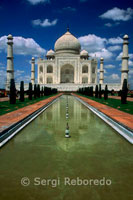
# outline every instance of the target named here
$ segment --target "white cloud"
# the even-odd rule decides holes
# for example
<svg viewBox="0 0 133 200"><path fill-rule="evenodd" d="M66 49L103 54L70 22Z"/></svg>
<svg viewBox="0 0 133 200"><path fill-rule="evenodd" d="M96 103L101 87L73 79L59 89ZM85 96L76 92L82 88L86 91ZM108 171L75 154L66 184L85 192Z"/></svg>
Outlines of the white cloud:
<svg viewBox="0 0 133 200"><path fill-rule="evenodd" d="M107 24L103 24L108 27L111 27L114 26L110 23L105 23Z"/></svg>
<svg viewBox="0 0 133 200"><path fill-rule="evenodd" d="M122 52L117 56L116 60L121 60L122 58L123 52ZM129 54L129 59L132 59L133 59L133 54ZM129 61L130 61L131 60L129 60Z"/></svg>
<svg viewBox="0 0 133 200"><path fill-rule="evenodd" d="M133 69L130 69L129 72L129 76L133 75ZM132 78L133 78L133 77L132 76Z"/></svg>
<svg viewBox="0 0 133 200"><path fill-rule="evenodd" d="M14 37L13 41L14 43L13 48L14 54L21 55L25 55L40 56L45 54L46 52L46 50L40 47L39 44L38 44L34 41L35 40L31 38L15 37ZM0 37L0 51L4 51L7 52L7 36L4 36Z"/></svg>
<svg viewBox="0 0 133 200"><path fill-rule="evenodd" d="M30 82L31 78L31 76L27 75L25 75L23 70L16 70L14 71L15 81L16 83L20 83L21 79L22 80L26 83ZM5 88L6 78L7 73L6 72L6 66L4 67L5 66L0 66L0 88Z"/></svg>
<svg viewBox="0 0 133 200"><path fill-rule="evenodd" d="M15 76L15 81L19 83L20 83L20 80L23 80L25 84L26 83L29 83L31 80L31 76L27 75L20 75L19 77Z"/></svg>
<svg viewBox="0 0 133 200"><path fill-rule="evenodd" d="M118 74L112 73L114 74L110 75L110 78L112 78L112 80L120 80L120 78Z"/></svg>
<svg viewBox="0 0 133 200"><path fill-rule="evenodd" d="M39 19L35 19L37 20L33 20L32 23L34 26L38 26L45 27L55 26L57 24L58 20L59 19L56 19L50 22L50 20L48 19L46 19L42 21Z"/></svg>
<svg viewBox="0 0 133 200"><path fill-rule="evenodd" d="M6 68L0 67L0 88L5 88L6 76Z"/></svg>
<svg viewBox="0 0 133 200"><path fill-rule="evenodd" d="M102 38L97 36L93 34L88 34L90 35L82 36L78 38L81 44L83 50L84 49L85 49L89 52L93 52L98 51L104 48L105 48L105 44L107 40L105 39L107 38Z"/></svg>
<svg viewBox="0 0 133 200"><path fill-rule="evenodd" d="M113 74L110 75L105 77L105 81L103 82L110 83L120 83L120 78L118 74L113 73Z"/></svg>
<svg viewBox="0 0 133 200"><path fill-rule="evenodd" d="M129 58L132 59L133 59L133 54L129 54Z"/></svg>
<svg viewBox="0 0 133 200"><path fill-rule="evenodd" d="M107 65L105 65L104 68L111 69L115 68L115 65L109 64Z"/></svg>
<svg viewBox="0 0 133 200"><path fill-rule="evenodd" d="M97 36L93 34L88 34L90 35L82 36L78 38L81 44L82 49L84 49L88 51L90 56L95 57L95 56L99 58L102 57L104 57L104 59L108 60L113 57L113 55L111 51L107 49L106 45L108 44L108 40L106 38L102 38Z"/></svg>
<svg viewBox="0 0 133 200"><path fill-rule="evenodd" d="M131 8L127 8L127 10L122 9L115 7L113 9L109 10L103 14L99 16L100 18L105 19L109 19L115 21L127 21L133 18L133 9Z"/></svg>
<svg viewBox="0 0 133 200"><path fill-rule="evenodd" d="M121 60L122 58L122 56L123 52L121 52L116 58L116 60Z"/></svg>
<svg viewBox="0 0 133 200"><path fill-rule="evenodd" d="M116 51L121 50L121 46L117 45L113 46L108 47L108 50L111 51Z"/></svg>
<svg viewBox="0 0 133 200"><path fill-rule="evenodd" d="M132 67L133 65L133 61L129 60L128 65Z"/></svg>
<svg viewBox="0 0 133 200"><path fill-rule="evenodd" d="M3 63L0 63L0 69L4 69L5 68Z"/></svg>
<svg viewBox="0 0 133 200"><path fill-rule="evenodd" d="M23 74L25 72L21 70L15 70L15 76L17 77Z"/></svg>
<svg viewBox="0 0 133 200"><path fill-rule="evenodd" d="M69 6L68 7L64 7L63 10L66 11L70 11L75 12L76 10L77 9Z"/></svg>
<svg viewBox="0 0 133 200"><path fill-rule="evenodd" d="M103 24L108 27L112 27L116 26L120 24L119 22L114 22L116 23L111 24L113 23L109 23Z"/></svg>
<svg viewBox="0 0 133 200"><path fill-rule="evenodd" d="M109 44L114 44L112 45L117 44L122 44L123 43L123 39L119 37L115 38L110 38L108 41Z"/></svg>
<svg viewBox="0 0 133 200"><path fill-rule="evenodd" d="M41 3L50 3L50 0L26 0L33 5L35 5Z"/></svg>
<svg viewBox="0 0 133 200"><path fill-rule="evenodd" d="M102 51L98 51L93 53L88 54L93 57L97 56L95 57L100 58L102 57L106 60L108 60L112 58L113 56L112 52L108 51L108 50L104 48L102 49L100 50Z"/></svg>

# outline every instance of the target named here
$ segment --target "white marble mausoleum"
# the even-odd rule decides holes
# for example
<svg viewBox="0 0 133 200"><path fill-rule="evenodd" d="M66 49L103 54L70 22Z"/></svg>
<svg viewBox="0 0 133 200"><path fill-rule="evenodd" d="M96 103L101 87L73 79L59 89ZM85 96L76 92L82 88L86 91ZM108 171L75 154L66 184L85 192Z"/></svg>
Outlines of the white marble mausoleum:
<svg viewBox="0 0 133 200"><path fill-rule="evenodd" d="M75 84L85 84L83 83L89 84L93 83L96 84L97 82L97 61L96 59L88 60L89 56L87 51L83 50L81 52L81 46L77 38L74 36L68 31L55 42L54 51L50 50L47 52L46 59L39 59L38 64L38 83L41 84L68 84L66 83Z"/></svg>

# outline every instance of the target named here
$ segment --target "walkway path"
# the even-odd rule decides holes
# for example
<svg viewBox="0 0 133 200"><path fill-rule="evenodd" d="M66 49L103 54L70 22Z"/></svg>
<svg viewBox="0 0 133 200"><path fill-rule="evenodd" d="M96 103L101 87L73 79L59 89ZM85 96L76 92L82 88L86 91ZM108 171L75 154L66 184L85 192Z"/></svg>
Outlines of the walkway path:
<svg viewBox="0 0 133 200"><path fill-rule="evenodd" d="M107 96L110 98L117 99L121 100L121 97L119 96ZM127 97L127 101L133 101L133 98L129 97Z"/></svg>
<svg viewBox="0 0 133 200"><path fill-rule="evenodd" d="M0 132L1 132L6 129L10 127L12 125L18 122L26 117L36 111L40 108L47 104L58 97L62 95L63 94L58 94L58 95L50 97L51 98L46 99L36 103L22 108L9 113L5 114L1 116L0 117Z"/></svg>
<svg viewBox="0 0 133 200"><path fill-rule="evenodd" d="M80 96L76 94L74 94L72 95L76 96L95 108L108 116L119 123L132 130L133 130L133 115L123 112L111 107L105 105L89 99L85 97Z"/></svg>
<svg viewBox="0 0 133 200"><path fill-rule="evenodd" d="M0 102L9 101L9 97L1 97L0 100Z"/></svg>

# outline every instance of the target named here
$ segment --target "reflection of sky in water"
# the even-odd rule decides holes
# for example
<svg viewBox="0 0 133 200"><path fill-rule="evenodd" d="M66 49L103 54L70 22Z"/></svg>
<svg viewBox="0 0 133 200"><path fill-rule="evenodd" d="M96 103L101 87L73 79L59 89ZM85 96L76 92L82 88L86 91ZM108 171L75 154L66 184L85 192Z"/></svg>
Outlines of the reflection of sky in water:
<svg viewBox="0 0 133 200"><path fill-rule="evenodd" d="M37 118L25 128L14 138L6 145L2 148L0 156L0 169L1 171L0 178L2 182L1 189L1 194L5 194L9 200L21 199L21 192L26 199L41 199L46 198L51 200L70 199L88 199L88 195L92 199L98 200L99 199L105 200L126 199L131 200L130 196L132 189L132 169L133 167L131 145L126 141L122 137L79 102L72 97L68 95L69 113L69 125L71 138L65 138L66 120L66 96L62 96L58 101L51 106ZM68 176L73 178L77 177L86 178L100 178L104 177L111 178L114 184L108 188L91 187L91 189L78 187L64 187L62 184L58 189L54 190L50 188L36 188L30 187L26 190L20 186L19 181L22 176L34 177L39 176L42 178L62 177L61 178ZM8 188L9 180L11 180L11 184ZM7 193L5 187L9 191ZM72 198L67 198L69 196Z"/></svg>

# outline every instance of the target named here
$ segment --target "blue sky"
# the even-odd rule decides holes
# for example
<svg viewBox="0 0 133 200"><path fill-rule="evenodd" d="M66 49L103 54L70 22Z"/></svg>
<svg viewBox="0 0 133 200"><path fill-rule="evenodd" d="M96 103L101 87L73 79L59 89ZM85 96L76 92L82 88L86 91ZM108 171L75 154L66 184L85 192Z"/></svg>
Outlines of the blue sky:
<svg viewBox="0 0 133 200"><path fill-rule="evenodd" d="M76 36L79 40L83 49L86 49L89 53L91 57L97 56L98 60L102 56L105 60L105 82L120 82L121 57L122 47L122 38L124 34L128 34L130 38L129 51L130 58L129 63L129 82L133 89L133 15L133 11L132 0L93 0L11 0L0 0L0 87L3 87L6 79L6 37L8 34L12 34L14 38L14 66L16 83L23 79L26 82L30 81L30 72L31 68L30 63L31 57L35 55L36 61L38 57L44 57L48 49L54 49L54 43L60 36L66 32L67 24L70 28L70 32ZM36 66L36 78L37 76L37 64Z"/></svg>

